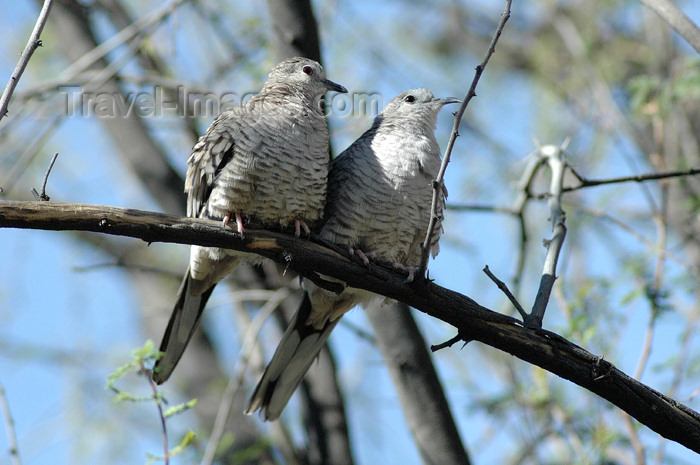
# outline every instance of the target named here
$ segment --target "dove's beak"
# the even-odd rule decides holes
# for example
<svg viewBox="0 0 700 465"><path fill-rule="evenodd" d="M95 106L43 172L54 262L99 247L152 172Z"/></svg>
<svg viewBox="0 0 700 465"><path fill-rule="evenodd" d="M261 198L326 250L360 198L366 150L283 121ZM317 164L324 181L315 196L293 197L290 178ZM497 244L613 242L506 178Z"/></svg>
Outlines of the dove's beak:
<svg viewBox="0 0 700 465"><path fill-rule="evenodd" d="M346 93L348 92L346 88L345 87L334 82L329 80L324 81L328 89L334 91L342 93Z"/></svg>
<svg viewBox="0 0 700 465"><path fill-rule="evenodd" d="M445 98L436 98L432 101L441 103L440 104L440 105L444 105L454 103L462 103L462 100L457 98L452 97L449 97Z"/></svg>

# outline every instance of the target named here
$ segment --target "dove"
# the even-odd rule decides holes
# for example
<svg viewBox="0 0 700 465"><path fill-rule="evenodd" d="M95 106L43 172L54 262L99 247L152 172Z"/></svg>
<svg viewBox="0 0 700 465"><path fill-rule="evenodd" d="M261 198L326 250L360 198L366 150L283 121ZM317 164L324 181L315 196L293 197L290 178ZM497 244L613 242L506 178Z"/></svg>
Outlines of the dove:
<svg viewBox="0 0 700 465"><path fill-rule="evenodd" d="M298 238L303 230L307 234L323 215L326 198L329 157L329 133L320 100L327 91L348 92L344 87L327 79L324 69L317 61L297 57L283 61L272 69L260 92L242 105L221 113L195 145L189 158L185 183L188 216L221 220L224 226L231 224L244 238L244 225L274 228L292 228ZM242 262L258 263L264 260L258 255L204 246L191 246L189 268L181 284L176 302L160 346L163 355L155 363L152 378L159 385L168 379L181 357L199 322L205 306L216 284Z"/></svg>
<svg viewBox="0 0 700 465"><path fill-rule="evenodd" d="M391 264L408 272L410 281L420 263L421 247L430 220L433 191L432 182L437 176L441 163L440 150L434 133L440 109L446 104L462 102L455 98L435 98L429 90L421 88L405 91L393 98L375 119L371 127L347 149L330 163L328 195L323 224L319 235L358 256L367 264L370 259ZM262 420L274 420L278 418L307 371L343 314L358 304L365 305L380 297L368 291L347 287L339 295L305 281L306 289L299 308L289 325L250 399L246 411L249 415L259 409ZM439 218L430 247L433 258L438 252L442 224ZM443 188L438 206L442 212L447 192Z"/></svg>

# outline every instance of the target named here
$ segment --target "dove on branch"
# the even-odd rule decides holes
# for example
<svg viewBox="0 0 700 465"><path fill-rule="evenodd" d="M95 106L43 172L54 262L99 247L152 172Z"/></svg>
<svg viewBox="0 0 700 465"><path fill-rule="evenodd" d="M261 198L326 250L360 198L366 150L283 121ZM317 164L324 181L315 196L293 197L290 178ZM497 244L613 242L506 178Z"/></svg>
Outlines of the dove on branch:
<svg viewBox="0 0 700 465"><path fill-rule="evenodd" d="M440 151L434 132L439 111L445 104L462 102L454 98L435 98L428 89L416 89L403 92L390 101L386 107L375 119L371 127L345 151L331 162L327 201L321 237L346 248L368 263L369 259L390 263L409 272L409 281L420 263L421 247L430 219L433 191L432 182L436 177L441 164ZM263 420L274 420L279 416L341 316L357 304L365 304L380 296L364 290L347 288L339 295L316 286L307 281L305 294L298 310L287 329L250 400L246 414L259 410ZM430 247L433 256L438 253L441 222L439 218ZM438 205L442 211L446 194L444 189Z"/></svg>
<svg viewBox="0 0 700 465"><path fill-rule="evenodd" d="M188 161L185 190L188 194L187 216L221 220L224 226L231 224L243 237L246 224L274 228L292 228L298 237L303 230L308 236L311 227L320 221L325 207L329 158L329 137L326 120L320 102L326 91L348 92L345 88L327 79L323 68L316 61L298 57L283 61L273 68L261 91L244 104L221 113L195 145ZM179 291L177 300L160 347L164 355L157 361L153 371L153 380L160 384L167 380L181 357L200 320L204 307L216 284L242 262L257 263L263 260L257 255L211 247L191 246L190 264Z"/></svg>

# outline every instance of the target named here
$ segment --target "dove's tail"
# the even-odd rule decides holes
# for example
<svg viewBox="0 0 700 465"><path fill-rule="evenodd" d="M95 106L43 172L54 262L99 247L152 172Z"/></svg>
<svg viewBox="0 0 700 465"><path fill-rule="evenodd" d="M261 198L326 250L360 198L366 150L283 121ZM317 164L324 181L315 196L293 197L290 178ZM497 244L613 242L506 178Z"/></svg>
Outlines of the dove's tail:
<svg viewBox="0 0 700 465"><path fill-rule="evenodd" d="M192 280L189 268L178 292L178 298L163 337L159 350L165 354L154 365L152 378L156 383L161 384L169 378L184 352L194 332L198 325L205 306L214 288L215 284L200 294L193 294L192 289Z"/></svg>
<svg viewBox="0 0 700 465"><path fill-rule="evenodd" d="M245 412L247 415L259 410L262 419L270 421L278 418L334 328L337 324L340 318L327 322L322 328L318 329L306 324L308 318L312 310L309 294L305 292L299 308L278 346L272 359L266 368L260 381L254 391Z"/></svg>

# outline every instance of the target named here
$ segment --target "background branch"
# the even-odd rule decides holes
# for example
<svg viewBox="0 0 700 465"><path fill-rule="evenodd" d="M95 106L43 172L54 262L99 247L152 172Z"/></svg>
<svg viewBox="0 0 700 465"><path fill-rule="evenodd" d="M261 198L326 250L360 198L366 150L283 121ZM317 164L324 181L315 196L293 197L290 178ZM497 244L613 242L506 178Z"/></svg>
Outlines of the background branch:
<svg viewBox="0 0 700 465"><path fill-rule="evenodd" d="M665 21L700 54L700 29L681 11L670 0L638 0L643 4L659 15Z"/></svg>

